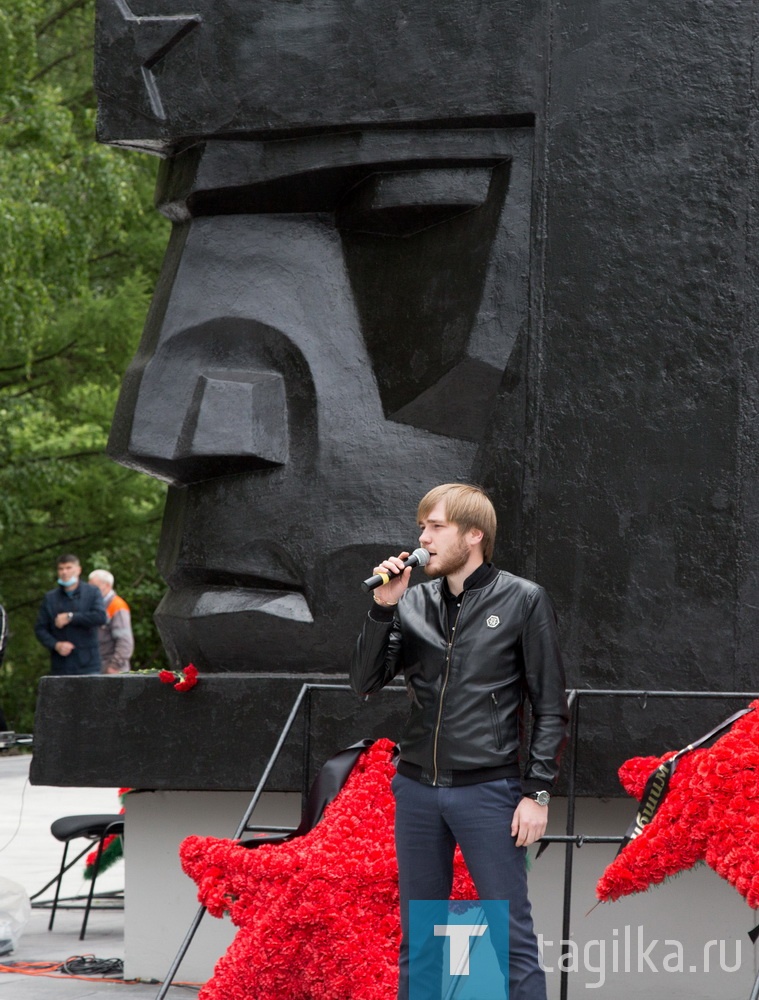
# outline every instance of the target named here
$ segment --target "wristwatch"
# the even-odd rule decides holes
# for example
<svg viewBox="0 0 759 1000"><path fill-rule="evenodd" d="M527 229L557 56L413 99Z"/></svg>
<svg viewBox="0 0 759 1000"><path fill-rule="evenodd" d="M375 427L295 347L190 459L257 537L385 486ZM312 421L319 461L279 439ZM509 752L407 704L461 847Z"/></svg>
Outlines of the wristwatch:
<svg viewBox="0 0 759 1000"><path fill-rule="evenodd" d="M548 806L550 801L550 792L543 790L532 793L527 796L541 806Z"/></svg>

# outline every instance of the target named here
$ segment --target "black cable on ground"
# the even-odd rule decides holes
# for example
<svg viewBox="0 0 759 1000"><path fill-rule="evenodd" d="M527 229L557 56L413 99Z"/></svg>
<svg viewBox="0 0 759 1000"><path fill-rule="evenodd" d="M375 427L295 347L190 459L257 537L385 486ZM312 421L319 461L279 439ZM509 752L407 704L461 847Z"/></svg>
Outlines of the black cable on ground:
<svg viewBox="0 0 759 1000"><path fill-rule="evenodd" d="M72 956L61 963L59 971L74 976L97 976L103 978L109 977L123 979L123 973L124 969L123 960L119 958L99 959L92 955L82 955L80 956Z"/></svg>
<svg viewBox="0 0 759 1000"><path fill-rule="evenodd" d="M115 985L129 985L133 984L160 985L160 980L149 978L140 978L128 980L123 979L123 960L119 958L99 959L92 955L74 955L62 962L56 961L26 961L12 960L5 962L0 961L0 976L4 973L46 978L74 978L92 982L97 980ZM186 989L197 993L202 987L204 983L197 982L173 981L172 989Z"/></svg>

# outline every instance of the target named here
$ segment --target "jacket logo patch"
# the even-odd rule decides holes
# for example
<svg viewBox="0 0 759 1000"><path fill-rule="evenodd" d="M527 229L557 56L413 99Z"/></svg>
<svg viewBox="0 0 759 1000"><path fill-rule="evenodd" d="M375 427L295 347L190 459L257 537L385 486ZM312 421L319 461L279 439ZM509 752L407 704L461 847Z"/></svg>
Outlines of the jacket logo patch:
<svg viewBox="0 0 759 1000"><path fill-rule="evenodd" d="M493 628L497 627L500 623L500 618L495 615L491 615L486 619L486 623L488 627Z"/></svg>

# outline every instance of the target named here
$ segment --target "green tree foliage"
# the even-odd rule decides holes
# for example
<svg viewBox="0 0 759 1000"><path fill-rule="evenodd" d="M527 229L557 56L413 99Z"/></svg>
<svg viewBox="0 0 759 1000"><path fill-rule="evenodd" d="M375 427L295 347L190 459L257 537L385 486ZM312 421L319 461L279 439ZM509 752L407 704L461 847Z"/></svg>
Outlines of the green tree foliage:
<svg viewBox="0 0 759 1000"><path fill-rule="evenodd" d="M55 557L64 550L79 554L86 573L96 566L109 568L117 578L117 589L132 605L137 643L135 666L161 665L162 649L151 618L162 589L154 564L164 489L149 478L120 468L103 454L120 381L137 343L168 233L168 224L151 208L156 160L98 145L94 140L95 100L92 83L94 0L0 0L0 600L8 610L11 633L0 683L0 699L11 726L22 732L32 727L37 680L49 670L49 655L36 641L32 628L43 592L53 586Z"/></svg>

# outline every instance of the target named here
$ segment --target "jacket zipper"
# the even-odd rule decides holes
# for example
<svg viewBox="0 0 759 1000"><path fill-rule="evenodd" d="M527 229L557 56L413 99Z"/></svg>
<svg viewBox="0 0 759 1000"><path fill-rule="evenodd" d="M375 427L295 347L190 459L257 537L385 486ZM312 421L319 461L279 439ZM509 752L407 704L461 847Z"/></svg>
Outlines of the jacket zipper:
<svg viewBox="0 0 759 1000"><path fill-rule="evenodd" d="M491 695L491 707L494 730L497 748L500 749L502 745L501 730L498 715L498 700L494 691Z"/></svg>
<svg viewBox="0 0 759 1000"><path fill-rule="evenodd" d="M439 733L442 721L443 703L449 677L451 652L457 635L456 631L463 606L465 596L463 593L455 620L450 640L447 645L445 667L445 673L442 688L441 686L438 717L434 733L433 750L433 786L436 786L438 782L438 773L437 754Z"/></svg>

